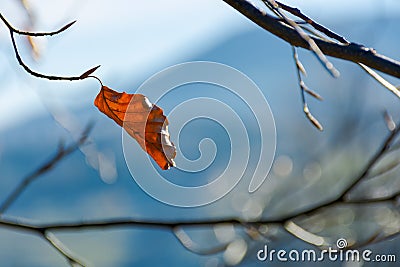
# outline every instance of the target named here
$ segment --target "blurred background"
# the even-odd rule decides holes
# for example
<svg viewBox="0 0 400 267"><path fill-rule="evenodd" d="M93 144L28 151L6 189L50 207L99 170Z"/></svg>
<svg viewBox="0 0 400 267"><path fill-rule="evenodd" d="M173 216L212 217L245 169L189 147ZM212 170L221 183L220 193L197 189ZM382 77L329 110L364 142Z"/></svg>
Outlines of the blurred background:
<svg viewBox="0 0 400 267"><path fill-rule="evenodd" d="M146 195L132 179L123 157L120 128L92 104L100 88L97 82L89 79L77 82L57 82L39 79L29 75L19 65L14 56L7 29L3 24L0 29L0 201L28 174L55 153L60 142L68 143L76 139L90 120L96 123L90 135L90 145L78 150L32 184L7 211L7 215L30 219L39 222L80 221L90 219L129 217L153 220L185 220L238 217L249 220L275 218L316 203L335 197L346 184L357 176L388 133L382 114L386 110L399 120L399 100L352 63L331 59L342 75L334 80L308 51L299 50L299 56L308 72L305 83L325 98L322 102L309 98L309 107L326 129L322 132L317 131L303 115L300 95L290 46L254 24L222 1L211 0L195 1L171 0L138 1L116 0L112 1L76 0L65 1L29 0L29 15L20 1L4 0L0 2L0 12L17 28L38 31L55 30L73 20L78 20L69 30L52 37L35 39L36 48L32 49L25 37L18 37L18 45L25 62L33 69L46 74L77 75L98 64L102 65L96 73L109 88L132 93L150 76L171 65L194 60L215 61L234 67L248 76L259 86L269 103L275 118L277 137L276 158L268 178L259 191L251 195L247 193L248 182L242 182L224 198L207 206L187 209L168 206ZM185 249L169 231L151 229L119 228L57 233L62 242L93 266L224 266L229 265L252 266L282 266L286 263L257 262L255 253L267 243L269 247L277 249L314 248L278 228L267 229L267 239L252 240L242 229L228 226L188 229L186 233L201 247L208 248L226 242L231 244L230 249L211 255L198 255ZM397 0L375 1L329 1L283 1L299 8L307 15L353 42L361 43L395 59L400 59L399 40L400 4ZM383 203L369 206L336 207L306 219L304 223L311 232L335 240L341 237L355 243L365 243L378 230L389 235L400 230L400 217L396 209ZM0 257L2 266L67 266L65 259L46 243L36 236L0 228ZM217 145L218 161L214 167L218 172L229 156L229 140L221 127L200 119L187 125L182 135L182 146L190 159L199 158L198 144L204 137L212 138ZM389 175L384 175L355 194L362 196L373 189L399 191L398 171L396 167ZM368 246L375 253L399 255L399 238ZM188 96L183 91L164 101L162 106L166 113ZM371 263L325 262L329 266L376 266ZM386 161L397 161L400 155L394 151ZM204 95L222 93L206 87ZM380 263L379 266L396 266L396 263ZM317 267L323 263L309 263ZM389 78L395 85L400 82ZM228 104L235 101L227 97ZM257 149L257 140L252 146Z"/></svg>

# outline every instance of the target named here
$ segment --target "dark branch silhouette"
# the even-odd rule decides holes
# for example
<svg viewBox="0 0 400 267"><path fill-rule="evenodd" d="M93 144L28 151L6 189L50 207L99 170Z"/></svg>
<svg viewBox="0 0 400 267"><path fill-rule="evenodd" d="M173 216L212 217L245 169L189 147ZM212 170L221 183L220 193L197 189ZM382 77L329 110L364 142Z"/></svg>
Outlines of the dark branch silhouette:
<svg viewBox="0 0 400 267"><path fill-rule="evenodd" d="M343 37L327 28L320 24L316 22L304 14L297 8L292 7L277 1L274 2L277 3L278 7L304 20L304 22L310 25L315 29L323 33L327 36L340 42L345 44L349 44L349 42Z"/></svg>
<svg viewBox="0 0 400 267"><path fill-rule="evenodd" d="M263 1L270 10L271 10L286 22L289 26L293 28L301 38L305 42L308 44L308 49L311 50L327 71L336 79L340 74L339 72L333 65L326 57L314 40L314 39L309 36L296 22L290 19L281 12L278 5L276 4L274 0Z"/></svg>
<svg viewBox="0 0 400 267"><path fill-rule="evenodd" d="M9 32L14 52L17 60L19 64L23 67L25 71L33 76L40 78L51 80L64 80L73 81L82 80L88 78L90 74L94 72L99 66L94 67L85 72L81 75L77 76L59 76L43 74L38 72L34 71L25 64L22 59L19 53L16 43L15 38L15 34L31 36L31 37L44 36L50 36L58 34L66 30L73 25L76 21L67 24L57 31L50 32L30 33L32 32L21 31L15 28L6 20L4 16L0 12L0 18L3 22L5 26L9 29Z"/></svg>
<svg viewBox="0 0 400 267"><path fill-rule="evenodd" d="M400 195L400 190L382 197L352 199L348 196L368 177L372 170L386 154L396 149L400 149L399 144L395 144L395 140L400 134L400 125L396 126L390 117L386 116L386 121L390 132L376 152L356 177L335 197L275 218L270 218L251 221L247 221L240 217L197 220L144 220L131 217L125 218L113 218L83 221L39 223L6 215L7 210L30 184L44 174L49 171L65 158L86 142L91 127L87 128L76 142L68 146L60 146L54 156L25 178L21 182L0 205L0 226L17 231L23 231L40 236L61 254L71 266L85 266L84 262L67 248L57 237L56 233L61 232L105 228L127 227L169 230L173 236L180 242L185 249L197 254L207 255L221 252L226 250L228 244L221 244L204 249L194 242L186 232L184 228L189 227L211 227L228 224L241 227L249 232L255 231L264 236L258 229L262 225L277 225L296 237L302 239L292 230L298 218L315 214L327 208L339 205L370 205L376 203L395 203ZM343 37L319 24L304 14L298 9L273 0L263 1L276 17L270 15L254 6L246 0L223 0L228 4L261 27L289 43L293 48L293 58L296 65L298 81L301 92L304 113L317 128L322 129L321 125L310 112L306 100L306 94L321 99L319 95L307 87L302 78L305 73L305 69L298 57L296 47L301 47L312 51L317 57L325 68L335 77L339 74L332 64L327 60L326 55L357 63L372 77L398 97L400 97L399 89L388 82L372 69L400 78L400 62L378 54L375 50L361 45L349 42ZM0 19L8 29L17 61L28 73L36 77L51 80L81 80L91 77L96 79L102 84L100 79L91 75L99 66L90 69L78 76L55 76L38 73L29 68L23 61L19 53L15 39L15 34L33 37L42 36L52 36L63 32L73 25L75 21L67 24L58 30L50 32L29 32L16 29L0 14ZM400 234L399 231L385 237L378 231L372 238L360 246L382 241ZM314 32L302 26L309 25L332 40L321 37L317 33L310 35L305 32ZM395 162L379 171L378 174L383 174L398 166L400 162ZM288 18L283 12L287 12L305 21L295 21Z"/></svg>
<svg viewBox="0 0 400 267"><path fill-rule="evenodd" d="M272 17L264 11L259 9L246 0L223 0L258 25L291 44L293 48L294 58L296 65L304 113L310 122L319 130L324 130L319 121L314 117L310 111L305 96L305 92L319 99L319 95L314 92L309 90L301 78L301 71L305 75L305 70L298 58L295 47L302 47L311 50L327 71L334 77L338 77L339 73L333 65L324 55L327 55L352 61L356 63L383 86L400 98L400 90L386 80L369 67L371 67L396 77L400 77L400 62L387 58L376 53L375 49L370 49L358 44L348 42L345 38L335 33L322 25L317 23L297 9L274 0L262 0L266 7L274 13L277 17ZM287 17L281 10L281 9L301 19L316 30L331 38L339 43L328 40L308 28L302 28L299 23ZM314 36L308 34L304 31L312 32ZM384 71L388 69L391 73ZM392 73L395 69L396 73Z"/></svg>
<svg viewBox="0 0 400 267"><path fill-rule="evenodd" d="M305 215L310 216L326 208L338 205L369 205L376 203L395 202L400 195L400 192L386 197L371 199L352 200L348 198L348 194L365 178L367 177L370 171L391 149L400 132L400 125L397 125L384 140L380 147L369 161L359 175L345 187L339 195L332 200L319 203L313 206L302 209L289 214L283 215L278 218L264 219L253 221L246 221L241 218L222 218L199 220L146 220L129 217L130 218L122 218L106 219L71 222L37 223L21 219L3 215L0 219L0 226L7 227L15 230L29 232L27 233L38 234L44 238L54 247L70 262L86 266L70 252L58 241L54 241L56 237L51 233L58 232L106 228L129 227L165 230L170 231L186 249L198 254L208 254L221 252L225 244L207 249L201 249L180 231L183 227L212 227L216 225L223 225L230 224L240 226L248 230L258 229L259 225L280 225L291 234L296 236L287 226L291 224L298 218ZM368 244L388 239L386 236L373 239ZM390 236L395 236L400 233L397 233ZM79 140L86 140L83 137Z"/></svg>
<svg viewBox="0 0 400 267"><path fill-rule="evenodd" d="M325 55L346 60L356 63L361 63L374 69L398 78L400 78L400 62L382 55L378 54L375 50L356 43L345 44L341 44L325 41L314 37L310 37ZM272 16L259 9L246 0L222 0L224 1L256 24L292 45L297 47L301 47L309 50L310 48L309 44L302 38L296 30Z"/></svg>
<svg viewBox="0 0 400 267"><path fill-rule="evenodd" d="M67 146L61 145L58 149L54 156L44 163L33 172L29 175L25 177L4 201L4 202L0 204L0 220L4 219L4 214L7 210L18 198L22 194L26 188L43 175L51 170L65 158L71 154L85 144L87 140L93 125L89 123L78 140ZM64 256L72 266L77 264L81 266L86 266L64 246L61 241L58 240L55 235L51 233L48 229L42 228L31 228L30 232L37 234L45 240ZM30 227L18 227L19 230L28 230Z"/></svg>

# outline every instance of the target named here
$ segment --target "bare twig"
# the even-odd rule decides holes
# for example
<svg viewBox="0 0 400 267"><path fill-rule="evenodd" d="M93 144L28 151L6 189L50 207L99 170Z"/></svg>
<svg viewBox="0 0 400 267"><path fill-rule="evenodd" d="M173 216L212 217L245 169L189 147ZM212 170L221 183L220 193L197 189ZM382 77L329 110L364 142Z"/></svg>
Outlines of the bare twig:
<svg viewBox="0 0 400 267"><path fill-rule="evenodd" d="M25 31L21 31L15 28L6 20L4 16L0 12L0 18L4 24L9 30L10 37L15 55L18 62L24 69L27 72L33 76L40 78L51 80L67 80L71 81L82 80L90 77L89 74L93 73L99 66L90 69L86 71L81 75L77 76L60 76L43 74L38 72L34 71L25 64L22 59L19 53L16 43L15 38L15 34L26 35L30 37L45 36L50 36L61 33L66 30L73 25L76 21L67 24L60 29L56 31L50 32L46 32L34 33Z"/></svg>
<svg viewBox="0 0 400 267"><path fill-rule="evenodd" d="M307 87L302 79L301 74L301 73L305 73L305 70L303 66L298 57L298 55L295 47L292 47L293 51L293 56L296 66L297 75L300 88L303 107L303 111L306 116L309 120L318 130L322 131L323 129L322 125L319 122L311 113L309 110L306 99L305 94L306 93L307 93L316 98L320 100L322 99L320 95L315 92L311 90Z"/></svg>
<svg viewBox="0 0 400 267"><path fill-rule="evenodd" d="M297 69L297 74L300 86L304 113L310 122L321 131L323 127L310 111L305 98L305 92L319 99L319 95L308 89L301 77L301 73L305 74L305 70L298 58L295 47L299 46L310 50L314 53L328 71L335 77L339 74L332 64L326 59L325 54L355 62L359 65L370 75L398 97L400 98L400 91L374 71L370 67L380 70L396 77L400 77L400 63L379 55L375 51L353 43L349 43L346 39L314 21L297 9L273 0L263 0L263 2L278 18L273 17L264 12L245 0L223 0L227 3L257 24L268 31L283 39L292 45L294 57ZM280 10L280 8L302 19L316 29L330 37L337 40L343 44L334 43L323 39L313 37L309 35L294 21L285 16ZM392 70L384 70L389 67ZM393 73L393 69L398 71ZM358 52L353 50L359 50Z"/></svg>
<svg viewBox="0 0 400 267"><path fill-rule="evenodd" d="M50 245L51 245L61 254L68 260L68 263L72 266L70 267L74 267L77 265L83 267L87 266L82 261L78 259L79 258L67 248L53 233L46 231L43 234L43 238L48 241Z"/></svg>
<svg viewBox="0 0 400 267"><path fill-rule="evenodd" d="M10 24L0 12L0 18L8 29L17 34L30 36L34 37L45 36L52 36L60 33L66 30L73 25L77 21L73 21L67 24L59 29L55 31L47 32L36 32L22 31L18 29L17 29Z"/></svg>
<svg viewBox="0 0 400 267"><path fill-rule="evenodd" d="M316 43L313 38L312 38L307 34L304 31L298 24L284 15L279 9L279 5L276 4L274 0L267 0L263 2L266 3L269 8L273 10L291 26L305 42L307 42L309 46L308 49L312 51L317 58L325 68L333 77L337 77L340 75L338 70L334 67L332 63L328 61L328 60Z"/></svg>
<svg viewBox="0 0 400 267"><path fill-rule="evenodd" d="M214 251L219 252L223 247L217 247L207 250L200 250L196 247L187 243L183 238L176 235L176 229L189 226L202 227L211 227L220 224L227 224L236 225L251 229L258 229L257 227L261 225L275 224L283 226L291 225L290 223L300 216L314 214L325 208L340 204L353 205L369 205L372 203L381 203L389 201L397 201L398 194L375 199L361 200L352 200L347 198L347 194L358 185L361 180L367 176L370 171L389 150L395 139L400 132L400 126L397 126L385 139L380 148L371 159L358 177L351 183L333 200L319 203L318 205L299 210L291 214L282 216L280 218L264 219L257 221L243 221L238 218L212 219L185 221L179 220L175 221L145 220L140 220L133 218L127 218L105 219L88 221L76 222L44 223L40 224L12 217L0 217L0 226L6 227L21 231L27 231L32 233L44 235L44 233L62 231L73 231L87 229L92 229L116 227L130 227L164 229L172 232L187 249L196 253L210 254ZM68 251L65 247L56 242L50 242L47 237L46 240L52 244L70 262L81 264L81 262Z"/></svg>
<svg viewBox="0 0 400 267"><path fill-rule="evenodd" d="M393 171L399 167L400 165L400 159L396 159L375 171L374 171L373 175L369 176L368 175L368 180L375 179L373 178L378 177Z"/></svg>
<svg viewBox="0 0 400 267"><path fill-rule="evenodd" d="M279 7L295 16L296 16L304 20L304 22L308 23L310 25L315 29L323 33L327 36L340 42L345 44L349 44L349 42L343 37L320 24L316 22L301 12L301 10L297 8L292 7L275 0L275 3L277 3Z"/></svg>
<svg viewBox="0 0 400 267"><path fill-rule="evenodd" d="M53 157L43 164L35 171L23 179L21 183L19 183L18 187L14 189L6 199L0 206L0 218L2 218L4 213L29 185L38 178L45 173L49 171L57 165L61 160L75 151L82 145L85 143L91 130L93 125L89 124L85 129L78 140L72 144L66 147L62 146L59 147L57 153ZM68 261L71 266L76 266L78 265L83 267L86 265L81 262L78 258L71 253L66 246L62 244L62 242L57 239L55 235L48 231L50 230L40 227L32 227L28 225L20 224L18 219L14 224L14 226L10 225L8 227L16 227L22 230L28 230L34 233L38 234L63 255Z"/></svg>
<svg viewBox="0 0 400 267"><path fill-rule="evenodd" d="M365 46L354 43L346 44L339 44L325 41L314 37L309 37L314 40L315 44L319 47L323 54L357 63L362 63L367 66L395 77L400 78L400 62L379 54L374 49L366 48ZM222 0L241 13L249 19L261 27L294 46L310 49L309 43L308 43L300 36L296 30L280 21L276 18L262 11L246 0Z"/></svg>
<svg viewBox="0 0 400 267"><path fill-rule="evenodd" d="M65 246L56 239L54 235L49 235L48 232L61 231L73 231L87 229L117 227L128 227L151 228L162 229L171 231L174 235L182 244L188 250L198 254L205 254L218 253L226 248L225 244L209 249L200 249L178 229L187 226L192 226L210 227L219 224L229 224L236 225L251 229L258 229L258 225L273 224L278 224L283 226L288 232L293 234L291 230L287 226L296 218L302 215L314 213L329 206L341 204L361 205L389 201L395 201L399 196L398 194L377 199L359 200L350 200L345 197L369 172L373 167L385 154L389 149L393 141L400 131L399 126L390 133L390 134L384 141L381 147L368 163L362 173L337 197L333 200L326 203L321 203L315 207L311 207L277 219L270 219L251 222L244 222L240 219L235 218L219 219L213 219L189 221L173 221L141 220L130 218L105 219L80 222L70 222L39 224L19 219L21 218L0 217L0 226L26 231L33 233L39 233L71 263L84 266ZM373 242L387 239L383 238Z"/></svg>
<svg viewBox="0 0 400 267"><path fill-rule="evenodd" d="M390 149L397 136L399 135L400 131L400 125L396 125L398 126L392 131L390 133L387 137L383 143L380 148L370 160L367 164L366 166L359 176L349 185L347 189L343 191L340 197L341 198L345 201L348 199L348 194L360 183L363 178L367 177L372 168L376 165L379 161Z"/></svg>
<svg viewBox="0 0 400 267"><path fill-rule="evenodd" d="M399 98L400 98L400 90L393 85L373 70L367 66L361 63L358 63L359 66L364 70L373 78L383 86Z"/></svg>
<svg viewBox="0 0 400 267"><path fill-rule="evenodd" d="M363 201L355 200L344 201L340 199L335 200L327 205L322 205L315 208L296 213L291 216L285 216L281 218L273 219L263 219L255 221L244 221L239 218L220 218L200 220L160 220L140 219L129 217L92 220L71 222L37 223L19 218L8 216L4 216L0 218L0 225L6 227L29 232L38 232L49 231L54 232L62 231L64 232L82 230L129 227L171 230L178 229L182 227L211 227L220 224L228 224L245 227L254 227L259 225L272 224L283 224L296 218L304 214L309 214L319 209L325 208L330 205L349 204L353 205L358 204L366 204L386 202L396 199L399 195L396 195L380 199L373 199L367 202Z"/></svg>
<svg viewBox="0 0 400 267"><path fill-rule="evenodd" d="M53 168L59 163L60 163L62 159L69 155L76 150L82 145L86 142L89 133L93 125L89 124L84 131L81 136L77 141L70 145L65 147L63 146L59 147L55 155L43 164L37 169L29 175L24 178L18 185L10 194L0 206L0 217L30 184L38 178L45 173L49 171Z"/></svg>
<svg viewBox="0 0 400 267"><path fill-rule="evenodd" d="M172 229L175 236L182 245L183 246L188 250L196 254L203 255L209 255L218 253L226 250L226 249L229 244L221 244L217 246L213 247L203 248L198 244L192 240L188 234L181 228L183 227L176 227Z"/></svg>
<svg viewBox="0 0 400 267"><path fill-rule="evenodd" d="M131 227L152 229L165 230L171 231L183 246L189 250L197 254L211 254L214 250L216 254L221 251L223 246L205 250L199 250L187 242L187 238L177 233L184 227L212 227L219 224L229 224L254 229L261 225L267 225L278 224L284 226L296 218L307 213L314 212L329 205L323 205L309 212L305 211L295 214L291 217L287 217L280 219L266 219L250 222L235 218L223 218L199 220L179 220L175 221L171 220L166 221L160 220L143 220L132 218L122 218L106 219L92 220L77 222L43 223L38 223L9 216L0 218L0 226L33 233L59 232L65 232L81 230L112 228ZM360 205L369 205L373 203L382 203L396 199L398 195L387 198L378 200L374 199L367 202L359 201L354 201L344 202L340 199L333 202L328 206L341 204Z"/></svg>
<svg viewBox="0 0 400 267"><path fill-rule="evenodd" d="M386 202L396 202L400 195L400 190L399 190L395 192L387 195L385 196L369 198L357 199L350 199L342 203L348 204L352 204L354 205L365 204L381 203Z"/></svg>
<svg viewBox="0 0 400 267"><path fill-rule="evenodd" d="M337 203L355 203L348 198L348 194L366 177L372 169L389 150L395 139L400 133L400 126L398 125L384 140L381 146L378 150L368 162L364 168L361 172L350 184L346 186L340 194L333 199L325 202L319 203L317 205L308 207L305 208L286 215L279 218L277 218L276 222L281 223L299 216L304 214L308 214L313 213L321 209Z"/></svg>

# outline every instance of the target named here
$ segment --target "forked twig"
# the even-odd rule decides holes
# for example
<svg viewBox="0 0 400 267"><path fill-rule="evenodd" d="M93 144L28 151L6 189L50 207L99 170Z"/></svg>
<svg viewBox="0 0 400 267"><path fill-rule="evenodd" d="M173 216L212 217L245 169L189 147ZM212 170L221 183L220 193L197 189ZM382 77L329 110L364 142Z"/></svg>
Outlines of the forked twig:
<svg viewBox="0 0 400 267"><path fill-rule="evenodd" d="M358 63L358 64L363 70L367 72L367 74L371 76L373 78L383 86L399 98L400 98L400 89L393 85L381 76L376 72L369 67L361 63Z"/></svg>
<svg viewBox="0 0 400 267"><path fill-rule="evenodd" d="M334 57L357 63L362 63L376 70L383 72L392 76L400 78L400 62L385 56L378 54L375 50L356 43L345 44L329 42L319 38L310 37L325 55ZM222 0L256 24L262 28L280 38L293 46L300 47L310 50L310 46L299 34L296 30L280 21L280 18L273 17L257 7L248 0Z"/></svg>
<svg viewBox="0 0 400 267"><path fill-rule="evenodd" d="M320 24L316 22L301 12L301 10L297 8L292 7L275 0L275 2L278 6L279 7L295 16L304 20L304 21L315 29L329 37L338 41L344 44L349 44L349 42L343 37L327 28Z"/></svg>
<svg viewBox="0 0 400 267"><path fill-rule="evenodd" d="M310 49L325 68L332 76L336 78L340 75L339 71L334 67L332 63L328 60L324 54L313 39L307 34L304 31L296 22L290 19L282 13L279 9L279 5L273 0L264 0L266 1L262 1L272 10L275 10L276 13L280 15L280 17L284 19L290 26L294 28L294 29L304 41L308 43Z"/></svg>
<svg viewBox="0 0 400 267"><path fill-rule="evenodd" d="M306 99L305 94L307 93L312 96L319 100L323 100L321 96L315 92L309 89L305 84L301 76L301 73L305 74L306 72L304 67L300 61L295 47L292 47L294 62L295 60L297 76L301 92L301 96L303 107L303 111L306 116L311 123L319 130L322 131L323 129L322 125L319 122L312 114L309 110Z"/></svg>
<svg viewBox="0 0 400 267"><path fill-rule="evenodd" d="M62 146L59 147L57 153L53 157L43 164L35 171L23 179L21 183L14 189L6 199L0 206L0 219L4 217L4 213L15 201L28 186L42 175L52 169L66 157L76 150L85 143L92 128L94 124L88 124L78 140L72 144L66 147ZM57 239L55 235L50 232L46 229L39 227L32 227L30 228L21 223L20 228L27 230L31 230L36 233L39 233L41 237L47 241L67 259L69 263L73 266L79 265L80 266L85 267L86 265L74 256L62 242Z"/></svg>
<svg viewBox="0 0 400 267"><path fill-rule="evenodd" d="M60 76L43 74L38 72L34 71L25 64L20 55L16 43L15 38L15 34L26 35L31 37L44 36L50 36L58 34L66 30L73 25L76 21L67 24L60 29L52 32L41 32L35 33L24 31L19 30L14 27L6 20L4 16L0 12L0 18L3 22L5 26L9 29L10 36L13 48L16 58L18 62L24 69L27 72L33 76L40 78L51 80L63 80L74 81L86 79L92 73L96 70L99 66L94 67L86 71L82 75L76 76Z"/></svg>
<svg viewBox="0 0 400 267"><path fill-rule="evenodd" d="M22 31L18 29L17 29L10 24L0 12L0 18L6 26L8 29L17 34L22 35L30 36L34 37L47 36L52 36L60 33L66 30L73 25L77 21L73 21L67 24L59 29L55 31L47 32L36 32Z"/></svg>
<svg viewBox="0 0 400 267"><path fill-rule="evenodd" d="M76 267L77 265L83 267L87 266L86 265L83 261L79 260L77 256L68 249L54 234L46 230L43 234L43 238L48 241L48 243L52 246L61 254L66 258L71 267Z"/></svg>

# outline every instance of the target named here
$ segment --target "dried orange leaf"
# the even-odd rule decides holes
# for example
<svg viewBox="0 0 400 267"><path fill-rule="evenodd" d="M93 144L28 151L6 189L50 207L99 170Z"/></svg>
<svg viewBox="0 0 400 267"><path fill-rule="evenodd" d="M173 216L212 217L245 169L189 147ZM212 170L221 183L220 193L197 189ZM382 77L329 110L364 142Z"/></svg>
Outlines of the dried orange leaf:
<svg viewBox="0 0 400 267"><path fill-rule="evenodd" d="M174 145L170 140L168 130L168 121L161 108L156 105L151 103L148 98L141 94L130 94L117 92L105 86L104 85L94 101L95 106L103 113L115 121L119 125L125 129L129 135L133 137L139 144L156 162L161 168L165 170L175 165L174 160L176 153L176 149Z"/></svg>

